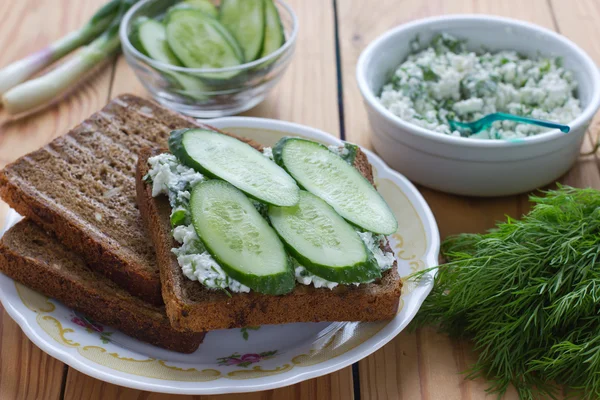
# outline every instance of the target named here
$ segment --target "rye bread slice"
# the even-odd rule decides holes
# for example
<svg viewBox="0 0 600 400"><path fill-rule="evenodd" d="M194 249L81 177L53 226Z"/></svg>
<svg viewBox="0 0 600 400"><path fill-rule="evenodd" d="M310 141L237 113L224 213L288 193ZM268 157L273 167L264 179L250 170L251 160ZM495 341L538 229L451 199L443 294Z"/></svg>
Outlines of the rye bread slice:
<svg viewBox="0 0 600 400"><path fill-rule="evenodd" d="M17 281L49 297L57 299L68 307L83 313L102 324L109 326L135 338L169 350L185 353L194 352L203 340L204 333L181 332L172 328L164 308L151 305L133 296L110 280L87 267L80 256L68 250L55 239L45 233L30 220L23 220L9 230L0 241L0 271Z"/></svg>
<svg viewBox="0 0 600 400"><path fill-rule="evenodd" d="M209 290L196 281L192 281L184 276L175 256L170 250L178 245L172 237L170 225L170 206L166 196L151 197L151 186L142 181L149 169L147 159L152 156L167 151L158 149L144 149L140 155L137 168L137 192L139 208L154 243L161 273L162 291L167 313L174 328L199 331L260 325L299 322L344 321L374 321L394 318L398 308L402 284L395 261L393 268L385 272L378 282L357 286L352 285L346 286L340 285L333 290L298 284L290 294L279 296L271 296L254 292L246 293L233 293L230 297L222 291ZM373 184L372 169L364 152L359 151L353 165ZM388 242L381 247L391 252Z"/></svg>
<svg viewBox="0 0 600 400"><path fill-rule="evenodd" d="M158 267L152 245L145 233L135 199L135 171L138 152L145 147L165 146L170 130L187 127L202 126L192 119L168 110L151 101L131 95L123 95L116 98L100 111L94 114L64 136L58 138L42 148L19 159L0 172L0 197L19 213L31 219L47 231L54 233L64 245L82 255L90 267L101 272L134 295L156 305L163 305Z"/></svg>

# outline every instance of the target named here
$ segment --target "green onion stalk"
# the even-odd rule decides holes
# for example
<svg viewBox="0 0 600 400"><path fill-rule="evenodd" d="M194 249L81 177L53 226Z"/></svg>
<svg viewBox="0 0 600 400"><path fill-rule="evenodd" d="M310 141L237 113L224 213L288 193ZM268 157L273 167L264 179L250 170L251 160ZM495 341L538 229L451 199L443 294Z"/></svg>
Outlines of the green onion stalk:
<svg viewBox="0 0 600 400"><path fill-rule="evenodd" d="M70 86L76 83L91 69L109 58L118 52L120 48L119 28L123 15L137 0L113 0L102 8L96 15L101 11L116 8L112 20L107 29L71 58L46 74L18 85L4 93L2 100L6 112L10 114L16 114L28 111L43 105L65 92ZM111 14L104 11L101 15L109 16Z"/></svg>
<svg viewBox="0 0 600 400"><path fill-rule="evenodd" d="M29 78L36 73L80 47L87 44L107 29L118 14L121 0L112 0L97 11L87 23L80 29L70 33L45 48L38 51L1 69L0 70L0 95L6 92Z"/></svg>

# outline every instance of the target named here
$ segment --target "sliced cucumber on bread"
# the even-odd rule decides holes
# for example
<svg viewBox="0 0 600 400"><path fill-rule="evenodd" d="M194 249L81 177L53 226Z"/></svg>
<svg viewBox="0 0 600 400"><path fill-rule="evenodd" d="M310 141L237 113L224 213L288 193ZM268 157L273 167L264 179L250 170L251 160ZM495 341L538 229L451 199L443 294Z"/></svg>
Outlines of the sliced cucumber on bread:
<svg viewBox="0 0 600 400"><path fill-rule="evenodd" d="M248 144L230 136L206 129L184 129L172 132L169 141L169 147L172 153L183 163L209 176L227 181L251 197L269 204L281 206L288 206L295 205L299 198L299 189L293 178L279 166Z"/></svg>
<svg viewBox="0 0 600 400"><path fill-rule="evenodd" d="M210 180L196 185L192 191L190 199L190 208L193 226L208 251L230 277L260 293L278 295L289 293L295 287L295 278L283 245L278 236L265 219L261 216L252 203L244 194L229 183L219 180Z"/></svg>
<svg viewBox="0 0 600 400"><path fill-rule="evenodd" d="M280 140L273 149L274 160L286 170L297 182L301 187L321 198L334 208L336 212L348 221L368 231L385 235L394 233L397 229L397 222L394 215L384 200L367 179L357 170L346 161L323 145L306 139L288 137Z"/></svg>
<svg viewBox="0 0 600 400"><path fill-rule="evenodd" d="M229 30L243 49L245 61L252 61L256 59L260 56L263 46L263 41L265 33L265 0L222 0L220 8L219 19L225 28Z"/></svg>
<svg viewBox="0 0 600 400"><path fill-rule="evenodd" d="M300 200L296 206L288 207L270 206L268 212L269 219L286 246L291 255L311 273L327 280L344 284L368 282L381 277L381 271L373 257L355 230L324 201L316 196L305 191L300 191Z"/></svg>

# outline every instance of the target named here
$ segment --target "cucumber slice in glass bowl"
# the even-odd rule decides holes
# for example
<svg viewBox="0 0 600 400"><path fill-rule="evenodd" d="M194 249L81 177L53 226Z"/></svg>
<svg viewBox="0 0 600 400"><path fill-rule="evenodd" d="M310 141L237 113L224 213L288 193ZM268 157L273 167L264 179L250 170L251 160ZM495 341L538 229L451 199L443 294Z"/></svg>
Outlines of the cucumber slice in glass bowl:
<svg viewBox="0 0 600 400"><path fill-rule="evenodd" d="M290 293L295 285L295 278L283 245L276 233L244 194L229 183L219 180L209 180L195 185L190 196L190 207L193 226L208 251L230 277L260 293L275 295Z"/></svg>
<svg viewBox="0 0 600 400"><path fill-rule="evenodd" d="M235 66L242 64L243 60L240 56L239 49L236 49L234 44L227 35L224 28L218 21L191 7L176 8L171 10L165 18L167 42L175 55L187 68L219 68ZM216 79L227 79L237 75L238 71L222 72L201 75L203 78Z"/></svg>
<svg viewBox="0 0 600 400"><path fill-rule="evenodd" d="M396 232L398 225L396 218L385 201L369 181L365 178L352 166L339 156L331 151L325 146L319 143L304 139L287 137L282 139L274 146L273 151L274 160L288 171L301 187L321 198L334 208L336 212L348 221L370 232L387 235Z"/></svg>
<svg viewBox="0 0 600 400"><path fill-rule="evenodd" d="M219 21L230 31L241 46L244 52L244 57L246 61L252 61L256 59L260 56L263 45L263 40L265 32L265 0L223 0L220 7Z"/></svg>
<svg viewBox="0 0 600 400"><path fill-rule="evenodd" d="M300 200L296 206L288 207L269 206L268 215L272 225L286 245L288 252L310 272L329 281L347 284L362 282L368 282L381 277L381 272L374 258L357 233L331 206L316 196L305 191L300 191Z"/></svg>
<svg viewBox="0 0 600 400"><path fill-rule="evenodd" d="M167 43L165 26L161 22L151 19L143 19L138 25L134 36L135 38L136 47L143 53L155 60L180 67L181 63L172 51ZM181 88L180 94L188 96L197 100L204 100L207 98L205 94L208 90L201 80L195 77L184 74L171 71L163 71L163 73Z"/></svg>
<svg viewBox="0 0 600 400"><path fill-rule="evenodd" d="M239 140L212 130L202 129L184 129L171 132L169 140L169 147L172 153L187 165L209 176L225 180L251 197L269 204L281 206L288 206L295 205L299 199L299 189L293 178L283 169L251 146Z"/></svg>
<svg viewBox="0 0 600 400"><path fill-rule="evenodd" d="M214 18L218 18L219 13L217 8L211 0L186 0L182 3L198 9L207 15Z"/></svg>
<svg viewBox="0 0 600 400"><path fill-rule="evenodd" d="M265 0L265 28L263 46L260 57L265 57L280 48L285 42L285 34L279 13L275 4L274 0Z"/></svg>

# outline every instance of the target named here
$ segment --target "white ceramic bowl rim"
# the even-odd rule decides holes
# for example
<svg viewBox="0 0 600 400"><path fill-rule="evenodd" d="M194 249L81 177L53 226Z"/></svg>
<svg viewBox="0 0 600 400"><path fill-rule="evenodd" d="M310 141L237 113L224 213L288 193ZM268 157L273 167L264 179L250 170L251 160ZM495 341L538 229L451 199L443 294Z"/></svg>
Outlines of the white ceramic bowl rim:
<svg viewBox="0 0 600 400"><path fill-rule="evenodd" d="M366 77L366 65L382 42L402 31L416 27L424 27L442 21L463 21L467 23L478 20L504 23L508 25L525 27L547 35L556 41L561 42L571 48L585 63L584 68L592 77L592 97L589 103L579 116L569 124L571 130L576 130L587 122L590 121L600 106L600 74L597 67L590 57L577 45L565 37L553 31L528 22L507 18L488 15L466 14L432 17L418 20L401 25L384 33L369 44L361 54L358 61L356 76L359 88L365 100L384 117L389 121L414 134L439 142L477 148L498 148L519 146L536 145L543 142L551 141L566 134L557 129L537 135L527 137L517 140L491 140L457 137L435 132L403 120L384 107L367 84Z"/></svg>
<svg viewBox="0 0 600 400"><path fill-rule="evenodd" d="M155 60L145 55L139 51L131 44L127 31L131 19L137 10L146 4L153 0L143 0L136 4L127 11L120 26L119 33L122 45L130 52L155 68L179 72L196 73L208 73L229 72L242 71L259 65L277 57L285 52L294 45L297 37L299 24L298 19L292 8L282 0L276 0L277 3L283 7L292 19L292 31L283 46L272 53L262 58L246 63L235 66L220 68L190 68L172 65Z"/></svg>

